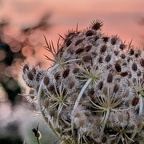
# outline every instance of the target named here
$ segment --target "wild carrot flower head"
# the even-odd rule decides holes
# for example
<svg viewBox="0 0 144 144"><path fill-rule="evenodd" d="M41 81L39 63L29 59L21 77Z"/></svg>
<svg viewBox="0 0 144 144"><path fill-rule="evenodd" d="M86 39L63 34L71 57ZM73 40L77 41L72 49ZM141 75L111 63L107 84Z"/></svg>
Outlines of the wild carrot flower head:
<svg viewBox="0 0 144 144"><path fill-rule="evenodd" d="M54 48L53 42L47 42L46 37L46 49L53 54L54 60L47 56L46 57L54 63L48 70L43 70L38 67L32 67L26 64L23 68L23 78L28 86L34 89L34 95L38 102L42 114L44 118L60 139L66 144L91 144L89 143L121 144L144 143L144 131L143 127L144 113L143 109L144 105L144 55L143 51L133 48L131 44L126 44L117 36L106 36L101 32L102 22L98 21L94 21L89 28L80 32L78 29L68 32L65 37L61 36L62 40L61 45L58 41L57 48Z"/></svg>

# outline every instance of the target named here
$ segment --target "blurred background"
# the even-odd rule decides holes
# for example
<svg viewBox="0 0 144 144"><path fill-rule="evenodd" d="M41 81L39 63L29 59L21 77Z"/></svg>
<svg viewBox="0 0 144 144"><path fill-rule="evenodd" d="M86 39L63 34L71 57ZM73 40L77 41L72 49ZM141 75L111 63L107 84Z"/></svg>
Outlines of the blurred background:
<svg viewBox="0 0 144 144"><path fill-rule="evenodd" d="M141 48L144 49L144 0L115 0L117 1L109 0L74 0L70 1L64 0L0 0L0 144L36 144L37 142L31 130L39 125L39 128L43 136L41 140L41 144L54 144L55 140L57 139L43 120L40 115L35 112L35 106L28 103L24 97L19 95L28 91L27 87L22 80L21 73L23 63L28 63L32 65L38 65L43 68L48 68L51 63L45 59L44 54L49 55L49 53L44 48L45 43L43 35L47 36L47 40L52 40L55 45L58 39L58 34L63 35L69 30L75 29L77 24L78 24L80 30L88 27L93 20L102 20L104 24L102 31L108 35L117 35L128 43L133 40L132 44L137 48Z"/></svg>

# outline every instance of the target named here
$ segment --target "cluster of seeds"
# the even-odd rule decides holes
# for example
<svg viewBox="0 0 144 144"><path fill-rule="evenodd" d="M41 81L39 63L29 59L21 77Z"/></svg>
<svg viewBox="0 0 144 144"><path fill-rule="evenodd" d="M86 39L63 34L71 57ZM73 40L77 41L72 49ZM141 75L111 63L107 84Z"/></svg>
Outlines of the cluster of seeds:
<svg viewBox="0 0 144 144"><path fill-rule="evenodd" d="M144 129L143 127L144 117L144 54L141 50L132 48L131 43L127 45L123 42L122 42L118 36L106 36L101 32L102 22L98 21L93 22L89 28L81 32L76 29L75 31L71 31L64 37L60 36L63 40L62 44L57 43L57 51L54 47L53 43L46 40L46 49L53 55L54 60L47 56L47 58L53 62L53 66L46 70L42 70L39 68L32 68L26 64L23 68L23 78L28 86L34 89L34 96L38 101L41 112L44 118L63 143L68 144L137 144L144 144Z"/></svg>

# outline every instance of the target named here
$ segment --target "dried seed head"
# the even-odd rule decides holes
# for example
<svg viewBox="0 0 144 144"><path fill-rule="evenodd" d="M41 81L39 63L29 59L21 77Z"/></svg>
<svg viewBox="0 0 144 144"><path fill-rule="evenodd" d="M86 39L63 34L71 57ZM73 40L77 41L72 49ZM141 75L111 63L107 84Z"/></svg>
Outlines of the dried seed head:
<svg viewBox="0 0 144 144"><path fill-rule="evenodd" d="M144 59L142 58L141 57L140 62L141 66L144 67Z"/></svg>
<svg viewBox="0 0 144 144"><path fill-rule="evenodd" d="M33 80L34 78L34 77L31 71L30 70L27 74L27 76L29 80Z"/></svg>
<svg viewBox="0 0 144 144"><path fill-rule="evenodd" d="M89 30L86 32L86 36L92 36L93 35L93 31Z"/></svg>
<svg viewBox="0 0 144 144"><path fill-rule="evenodd" d="M23 68L23 73L24 73L29 70L29 68L28 64L25 64Z"/></svg>
<svg viewBox="0 0 144 144"><path fill-rule="evenodd" d="M64 70L62 75L64 79L65 78L68 77L68 76L70 72L70 68L66 68L68 69Z"/></svg>
<svg viewBox="0 0 144 144"><path fill-rule="evenodd" d="M115 68L117 72L121 72L121 66L117 61L115 64Z"/></svg>
<svg viewBox="0 0 144 144"><path fill-rule="evenodd" d="M111 55L107 55L105 59L106 62L109 62L111 59Z"/></svg>
<svg viewBox="0 0 144 144"><path fill-rule="evenodd" d="M100 50L101 53L104 53L106 51L107 47L106 45L103 45Z"/></svg>
<svg viewBox="0 0 144 144"><path fill-rule="evenodd" d="M92 24L92 28L93 30L97 30L101 28L103 24L101 23L103 22L97 22L99 21L95 22Z"/></svg>
<svg viewBox="0 0 144 144"><path fill-rule="evenodd" d="M134 97L132 101L132 106L136 106L139 102L139 97Z"/></svg>
<svg viewBox="0 0 144 144"><path fill-rule="evenodd" d="M45 76L43 81L45 85L48 85L50 81L49 77L47 76Z"/></svg>
<svg viewBox="0 0 144 144"><path fill-rule="evenodd" d="M132 64L132 69L133 71L137 71L137 64L135 63Z"/></svg>
<svg viewBox="0 0 144 144"><path fill-rule="evenodd" d="M107 81L108 83L112 83L113 79L113 77L112 73L109 73L107 77Z"/></svg>

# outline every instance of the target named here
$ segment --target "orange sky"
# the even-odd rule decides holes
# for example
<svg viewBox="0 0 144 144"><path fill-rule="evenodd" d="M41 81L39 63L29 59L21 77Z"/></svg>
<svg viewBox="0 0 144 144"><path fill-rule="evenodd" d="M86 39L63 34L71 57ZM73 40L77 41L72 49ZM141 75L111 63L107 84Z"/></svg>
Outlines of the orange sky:
<svg viewBox="0 0 144 144"><path fill-rule="evenodd" d="M92 20L99 19L104 22L103 32L110 35L113 34L117 34L124 40L129 41L133 38L133 42L136 46L140 46L140 42L142 41L141 36L144 36L144 26L138 25L138 21L139 21L141 17L144 17L144 0L87 0L70 0L72 1L64 0L2 0L2 3L0 5L0 17L4 16L10 18L12 23L14 27L25 26L31 23L31 25L37 21L38 17L42 15L46 11L53 13L50 20L53 26L47 35L49 39L56 40L58 37L57 33L63 34L69 29L71 29L75 27L78 22L80 29L85 28L89 25Z"/></svg>

